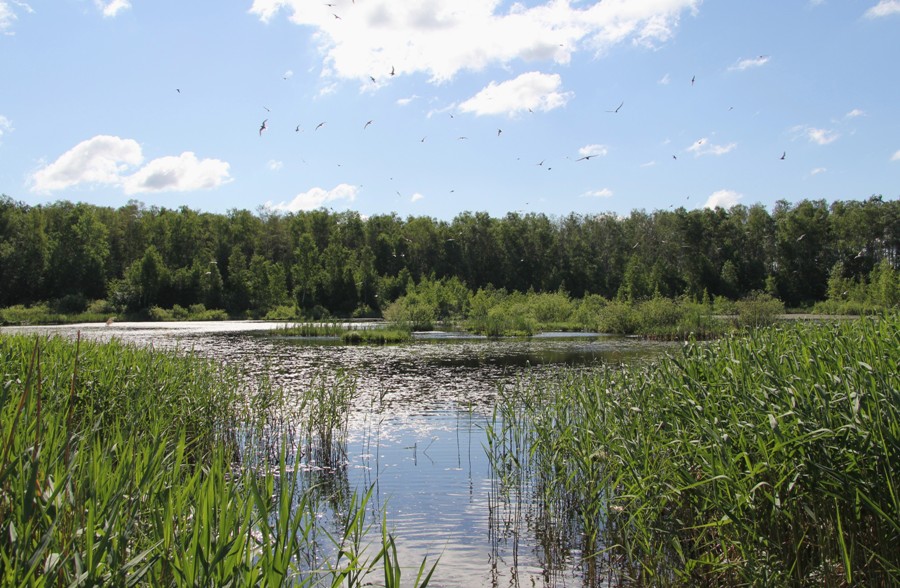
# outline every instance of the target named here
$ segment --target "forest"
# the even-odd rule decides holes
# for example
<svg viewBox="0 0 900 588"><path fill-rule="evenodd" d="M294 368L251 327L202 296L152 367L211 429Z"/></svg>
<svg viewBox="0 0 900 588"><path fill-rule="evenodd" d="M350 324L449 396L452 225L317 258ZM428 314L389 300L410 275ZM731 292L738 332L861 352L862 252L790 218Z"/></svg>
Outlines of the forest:
<svg viewBox="0 0 900 588"><path fill-rule="evenodd" d="M777 202L771 211L760 205L710 209L633 210L627 217L610 214L551 216L540 213L510 213L499 219L482 212L463 212L448 222L432 218L384 214L365 217L356 212L321 209L294 213L236 210L221 214L149 206L134 200L117 209L65 201L33 206L0 196L0 308L45 304L58 313L78 313L92 308L147 319L151 308L203 309L236 318L272 316L277 309L297 317L379 317L387 306L421 283L447 284L471 294L484 290L541 293L562 292L576 300L591 295L630 301L654 297L739 299L761 291L781 300L790 309L810 308L815 302L865 297L866 285L888 278L878 303L896 306L900 235L900 201L873 196L866 200Z"/></svg>

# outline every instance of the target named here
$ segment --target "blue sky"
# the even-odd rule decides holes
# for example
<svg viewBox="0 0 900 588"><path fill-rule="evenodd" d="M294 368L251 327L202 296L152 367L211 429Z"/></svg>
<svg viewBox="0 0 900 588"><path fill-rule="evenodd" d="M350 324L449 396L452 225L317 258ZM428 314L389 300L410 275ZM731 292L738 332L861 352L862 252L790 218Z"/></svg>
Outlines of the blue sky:
<svg viewBox="0 0 900 588"><path fill-rule="evenodd" d="M451 219L463 211L483 211L498 217L514 211L562 215L758 203L771 207L776 200L898 198L900 189L900 0L605 0L599 1L399 0L0 0L0 192L30 205L65 200L117 207L133 199L152 205L209 211L325 208Z"/></svg>

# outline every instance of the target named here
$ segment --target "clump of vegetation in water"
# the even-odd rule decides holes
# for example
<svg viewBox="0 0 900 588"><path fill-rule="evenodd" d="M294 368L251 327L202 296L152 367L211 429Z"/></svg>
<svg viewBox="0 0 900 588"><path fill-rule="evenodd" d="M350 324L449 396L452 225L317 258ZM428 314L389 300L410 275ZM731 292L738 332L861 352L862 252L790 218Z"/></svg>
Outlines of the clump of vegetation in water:
<svg viewBox="0 0 900 588"><path fill-rule="evenodd" d="M245 387L237 373L195 358L148 351L116 343L101 344L21 336L0 336L0 584L12 586L67 585L154 586L243 585L288 586L362 586L383 575L386 586L399 586L401 569L394 540L382 519L380 541L372 547L364 543L371 525L364 520L370 494L341 494L337 534L322 530L317 507L321 492L306 485L299 454L289 459L294 444L265 437L272 455L258 457L262 445L252 435L273 423L245 421ZM307 394L328 401L320 414L314 415L308 438L330 446L341 438L347 389L338 382L339 392L323 385ZM251 400L273 415L280 413L277 391L264 390ZM414 585L427 586L434 568L422 561Z"/></svg>
<svg viewBox="0 0 900 588"><path fill-rule="evenodd" d="M692 343L654 365L559 373L557 380L528 383L505 390L490 429L488 449L500 487L512 488L523 479L536 510L523 519L535 521L540 544L548 546L548 558L581 554L586 585L623 584L664 586L823 585L891 586L900 583L900 475L900 318L892 316L831 324L784 324L707 344ZM564 534L573 521L580 533Z"/></svg>

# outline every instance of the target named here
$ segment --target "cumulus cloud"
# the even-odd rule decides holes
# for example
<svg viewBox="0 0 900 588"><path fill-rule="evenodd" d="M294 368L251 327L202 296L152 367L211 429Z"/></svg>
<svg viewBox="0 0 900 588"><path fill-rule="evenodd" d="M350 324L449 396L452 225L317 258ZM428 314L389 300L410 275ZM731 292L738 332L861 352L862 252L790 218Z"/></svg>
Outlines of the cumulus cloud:
<svg viewBox="0 0 900 588"><path fill-rule="evenodd" d="M570 92L560 92L561 80L559 74L545 74L536 71L521 74L514 79L498 83L493 81L474 96L460 104L459 110L463 112L471 112L477 115L490 115L505 114L511 116L531 110L549 111L565 105L574 94Z"/></svg>
<svg viewBox="0 0 900 588"><path fill-rule="evenodd" d="M178 156L170 156L154 159L132 175L123 178L123 187L126 194L169 191L181 192L211 189L230 181L229 164L220 160L212 159L199 160L193 152L185 152Z"/></svg>
<svg viewBox="0 0 900 588"><path fill-rule="evenodd" d="M585 157L604 156L608 154L608 147L604 145L596 144L591 144L579 148L579 154L581 157Z"/></svg>
<svg viewBox="0 0 900 588"><path fill-rule="evenodd" d="M727 209L737 204L744 196L736 191L723 189L724 190L719 190L711 194L703 206L704 208L713 209L720 207Z"/></svg>
<svg viewBox="0 0 900 588"><path fill-rule="evenodd" d="M50 192L64 189L80 184L120 184L123 175L129 167L139 165L143 160L141 148L137 142L131 139L123 139L116 136L99 135L82 142L60 156L57 160L34 173L32 177L32 189L36 192Z"/></svg>
<svg viewBox="0 0 900 588"><path fill-rule="evenodd" d="M351 202L355 201L359 187L347 184L340 184L329 191L319 187L315 187L304 193L300 193L288 202L283 202L276 204L269 202L266 203L266 207L278 211L282 211L295 212L303 210L313 210L324 206L329 203L341 201Z"/></svg>
<svg viewBox="0 0 900 588"><path fill-rule="evenodd" d="M863 110L856 108L854 108L845 115L845 118L856 118L861 116L865 116L865 112Z"/></svg>
<svg viewBox="0 0 900 588"><path fill-rule="evenodd" d="M283 167L283 162L278 160L271 160L267 162L267 168L272 171L280 171Z"/></svg>
<svg viewBox="0 0 900 588"><path fill-rule="evenodd" d="M292 70L289 69L283 73L283 80L287 80L293 77L294 73Z"/></svg>
<svg viewBox="0 0 900 588"><path fill-rule="evenodd" d="M891 158L891 161L900 161L900 150L896 151Z"/></svg>
<svg viewBox="0 0 900 588"><path fill-rule="evenodd" d="M581 197L594 198L609 198L613 196L613 192L608 188L601 188L603 189L589 191L582 194Z"/></svg>
<svg viewBox="0 0 900 588"><path fill-rule="evenodd" d="M737 144L733 142L725 145L718 145L710 143L708 139L704 137L695 142L685 150L692 153L697 157L708 155L720 156L728 153L736 148Z"/></svg>
<svg viewBox="0 0 900 588"><path fill-rule="evenodd" d="M300 0L254 0L249 12L265 22L283 14L294 24L316 28L315 37L324 58L326 76L365 81L372 75L381 81L393 71L396 75L424 73L434 84L449 80L462 70L480 71L489 66L505 66L517 61L551 61L558 64L568 64L574 52L584 49L599 53L616 44L627 42L647 46L655 46L670 39L684 13L696 11L701 0L647 0L642 2L598 1L585 6L566 0L542 0L536 3L506 2L499 0L420 0L413 2L377 0L332 6Z"/></svg>
<svg viewBox="0 0 900 588"><path fill-rule="evenodd" d="M100 184L121 186L126 194L166 191L186 191L213 188L230 181L228 163L213 159L198 160L193 152L185 152L180 155L154 159L130 175L129 170L142 164L144 159L140 145L136 141L108 135L99 135L80 143L62 155L54 162L41 168L31 176L31 188L33 192L48 193L83 184Z"/></svg>
<svg viewBox="0 0 900 588"><path fill-rule="evenodd" d="M894 14L900 14L900 0L880 0L877 4L866 11L865 16L869 18L875 18L888 16Z"/></svg>
<svg viewBox="0 0 900 588"><path fill-rule="evenodd" d="M102 11L104 17L111 18L116 16L121 11L131 7L129 0L93 0L97 8Z"/></svg>
<svg viewBox="0 0 900 588"><path fill-rule="evenodd" d="M416 192L411 197L409 201L413 203L418 201L424 199L424 195L420 193Z"/></svg>

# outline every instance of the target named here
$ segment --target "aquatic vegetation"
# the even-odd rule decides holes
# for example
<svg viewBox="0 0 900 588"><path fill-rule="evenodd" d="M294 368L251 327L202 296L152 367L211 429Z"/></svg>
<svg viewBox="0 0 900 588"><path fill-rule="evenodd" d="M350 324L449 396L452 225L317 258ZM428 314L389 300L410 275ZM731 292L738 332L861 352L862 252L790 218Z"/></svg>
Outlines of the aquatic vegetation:
<svg viewBox="0 0 900 588"><path fill-rule="evenodd" d="M349 513L336 533L323 529L317 508L325 493L306 484L300 458L306 454L284 438L267 441L275 451L273 459L244 457L264 455L245 431L274 426L264 420L283 410L277 392L263 385L251 404L265 409L255 422L247 422L242 376L233 370L196 358L130 347L114 341L106 344L20 336L1 336L0 347L0 584L20 586L62 585L171 586L225 585L358 586L383 573L387 585L398 585L401 569L394 540L383 519L381 540L370 547L363 541L372 525L364 519L370 494L343 494L341 513ZM328 448L324 458L336 462L351 385L338 381L309 391L310 397L323 403L308 429L309 444ZM422 561L415 584L426 586L434 569Z"/></svg>
<svg viewBox="0 0 900 588"><path fill-rule="evenodd" d="M579 556L585 585L693 586L698 585L849 585L888 586L900 583L900 524L900 476L900 318L886 317L817 325L783 324L706 344L694 343L651 366L560 372L554 380L524 381L504 392L489 433L488 451L499 487L514 488L524 480L536 511L523 517L541 544L551 546L558 557ZM559 538L568 521L576 521L579 537Z"/></svg>

